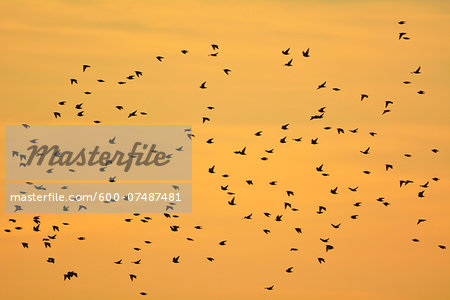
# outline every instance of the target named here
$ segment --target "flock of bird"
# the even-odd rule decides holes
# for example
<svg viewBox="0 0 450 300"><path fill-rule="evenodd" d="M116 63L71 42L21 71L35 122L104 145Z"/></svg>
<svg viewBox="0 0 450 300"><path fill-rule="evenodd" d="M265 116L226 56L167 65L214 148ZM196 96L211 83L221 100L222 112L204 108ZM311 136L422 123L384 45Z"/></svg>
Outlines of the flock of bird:
<svg viewBox="0 0 450 300"><path fill-rule="evenodd" d="M287 200L280 202L280 209L286 210L286 214L274 214L268 211L263 211L261 217L270 219L276 222L283 222L287 217L292 218L288 211L295 212L299 210L288 199L295 196L295 189L289 189L284 192ZM323 243L324 253L314 258L319 264L326 264L326 253L335 249L330 237L320 237L318 242ZM220 185L220 189L227 195L224 205L239 206L239 202L235 193L231 189L230 184ZM124 85L133 80L141 80L145 75L143 71L136 70L133 74L129 74L113 84ZM417 193L417 197L423 198L431 182L439 182L439 177L434 177L419 185L420 189ZM326 107L322 106L308 118L312 121L326 118ZM152 217L142 216L139 212L123 220L128 223L137 219L144 223L151 221ZM250 156L246 146L236 146L236 150L229 154L246 157ZM52 242L57 238L57 234L48 234L43 238L44 248L51 248ZM62 280L72 280L78 278L78 272L69 269L66 273L61 275ZM290 139L284 133L278 142L282 144L287 143L291 140L297 143L304 142L301 136ZM134 118L148 113L134 108L126 113L127 118ZM277 154L275 148L265 149L265 155L258 158L264 161ZM323 176L331 176L326 170L325 164L319 164L313 171ZM84 110L83 103L76 103L74 107L78 117L84 117ZM301 51L302 57L306 59L314 59L314 52L308 48ZM347 129L341 128L335 128L338 134L343 134L347 131L352 134L359 134L358 128ZM400 188L417 183L413 180L401 178L398 183ZM33 230L37 232L41 231L41 220L40 216L35 216ZM384 102L384 109L381 114L387 114L394 103L391 99ZM365 145L360 151L360 155L370 155L373 147ZM219 54L219 45L211 44L212 52L208 55L214 57ZM343 188L338 185L330 189L329 194L334 195L339 194ZM163 213L164 217L170 220L177 220L182 216L175 214ZM211 165L206 172L217 177L217 165ZM182 254L170 258L175 265L183 262ZM320 205L315 212L320 215L326 213L328 208L324 205ZM69 78L69 85L77 85L82 83L82 79L76 78ZM212 122L212 116L202 116L201 124L207 124ZM342 221L328 225L335 230L341 230ZM376 201L387 207L391 204L382 197L378 197ZM399 32L399 40L409 40L408 34L404 32ZM294 59L290 58L282 67L294 67ZM310 145L319 145L318 137L311 137L309 141ZM409 71L415 76L421 74L421 66ZM207 81L199 82L198 88L204 90L208 88ZM328 88L326 80L317 85L317 90ZM281 55L290 56L292 52L291 48L281 50ZM360 102L369 100L369 95L363 93L358 98ZM284 132L288 132L291 124L281 124L280 129ZM53 116L58 119L65 117L61 111L54 111ZM169 227L170 231L175 232L180 231L180 226L174 224ZM122 257L117 259L110 264L122 265L125 261ZM349 186L345 188L351 192L358 192L359 186ZM49 256L45 261L51 264L57 263L57 259ZM271 291L275 289L275 283L269 283L264 289ZM133 282L139 278L137 274L131 273L128 279ZM223 68L224 76L232 76L232 71L227 68ZM384 167L387 173L395 166L387 162ZM252 220L255 216L253 212L242 217L247 220ZM250 133L258 138L263 135L264 130ZM92 67L86 64L82 66L82 72L88 72ZM156 60L163 64L166 60L164 56L156 56ZM228 240L218 241L218 246L226 247ZM297 234L302 234L303 227L292 228ZM254 185L254 180L246 178L245 183L250 186ZM59 233L60 225L51 225L52 230ZM428 221L426 219L419 217L416 226ZM284 271L288 273L294 272L294 266L289 266ZM268 236L271 232L270 228L263 228L262 232ZM128 263L138 265L142 263L142 258ZM125 105L116 105L115 108L120 111L125 110ZM363 201L353 203L353 207L362 207ZM215 258L207 255L204 259L213 263ZM30 248L29 242L21 242L23 248ZM446 246L442 243L435 246L445 251ZM358 218L360 214L354 214L348 217L353 220ZM98 84L107 84L104 79L98 78ZM180 55L188 55L190 51L183 49ZM274 186L278 185L278 181L271 181L267 184ZM209 138L206 143L211 144L215 143L214 138ZM431 149L432 155L438 154L439 149ZM203 225L196 225L195 230L203 230ZM57 104L61 106L67 105L67 101L61 101ZM22 227L13 225L13 230L22 230ZM140 291L139 294L144 296L148 294L148 291ZM377 132L367 132L370 136L375 137ZM132 248L138 252L142 250L141 246ZM208 111L213 111L215 106L207 106ZM16 218L9 219L12 225L16 223ZM411 242L416 243L420 242L418 238L413 238ZM228 178L230 174L221 174L221 178ZM339 91L340 87L332 87L332 91ZM84 91L85 95L91 95L92 91ZM285 251L299 251L293 247ZM398 25L403 26L406 22L401 20ZM148 240L144 240L146 246L152 243ZM331 130L333 127L327 126L323 130ZM186 237L187 241L194 242L191 237ZM424 90L419 90L417 94L424 94ZM411 81L404 81L403 84L411 84ZM102 123L97 118L93 123ZM4 232L12 232L12 229L8 228ZM404 157L412 157L407 152ZM364 171L365 174L370 174L370 171ZM82 241L85 237L77 238ZM62 223L65 227L69 223Z"/></svg>

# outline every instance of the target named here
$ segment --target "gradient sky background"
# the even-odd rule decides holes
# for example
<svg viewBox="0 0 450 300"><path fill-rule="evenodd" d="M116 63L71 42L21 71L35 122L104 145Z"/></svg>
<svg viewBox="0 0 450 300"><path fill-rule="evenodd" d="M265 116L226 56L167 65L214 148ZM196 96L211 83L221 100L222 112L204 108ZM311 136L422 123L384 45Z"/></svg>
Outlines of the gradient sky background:
<svg viewBox="0 0 450 300"><path fill-rule="evenodd" d="M165 219L161 214L149 215L154 219L145 225L136 216L131 224L123 221L130 215L114 214L56 215L42 214L42 232L32 232L32 215L1 215L0 299L309 299L450 299L450 261L447 250L438 249L439 244L450 246L449 195L449 103L450 3L445 1L210 1L0 1L1 67L1 124L92 124L94 119L106 124L192 124L194 129L193 180L193 214L184 214L178 219ZM71 223L62 229L50 249L44 249L41 239L51 233L51 224ZM226 204L230 197L219 188L227 183L236 195L237 207ZM115 84L139 69L145 76L124 85ZM2 230L15 227L7 220L13 216L24 230L7 233ZM327 106L324 120L308 121L322 106ZM328 237L335 249L327 253L319 237ZM85 117L77 118L74 104L84 102ZM73 269L80 278L63 282L63 274ZM281 223L263 216L266 211L284 216ZM127 119L127 113L137 109L150 115ZM416 197L425 181L431 181L424 198ZM381 116L385 100L392 100L391 112ZM218 57L210 57L212 43L220 45ZM314 169L322 163L329 177L320 176ZM268 161L259 160L269 148L276 148ZM399 179L411 179L415 183L399 189ZM249 155L242 157L231 153L245 146ZM298 212L284 210L283 202L290 201ZM406 31L411 40L397 40L400 31ZM324 215L315 214L319 204L328 207ZM375 200L383 196L392 206L386 207ZM303 58L300 52L310 47L311 58ZM181 264L172 264L171 257L181 255ZM385 173L384 164L393 163L395 169ZM358 152L371 146L371 155L365 156ZM170 232L169 225L180 225L180 232ZM53 111L61 111L62 119L54 120ZM128 273L138 274L136 282L129 281ZM335 127L345 128L346 134L337 135ZM320 145L312 146L309 140L318 137ZM50 256L56 259L54 266L44 261ZM419 65L423 67L420 75L411 74ZM68 79L77 78L80 84L71 86ZM201 124L203 116L211 117L211 123ZM23 241L30 242L30 250L20 247ZM293 189L295 196L288 198L284 191ZM294 65L290 68L283 66L291 57ZM360 186L357 193L349 192L348 187ZM316 257L324 257L327 263L319 265ZM359 209L351 205L359 200L364 204ZM103 86L95 82L98 77L107 81ZM223 68L232 69L231 76L224 75ZM204 142L213 136L216 143L209 145ZM222 239L229 241L226 247L217 245ZM330 224L342 223L341 229L333 229ZM93 66L82 74L82 64ZM328 192L339 185L339 195ZM280 54L290 46L291 56ZM327 89L315 89L326 80ZM63 108L56 103L64 99L68 103ZM244 182L249 178L256 183L250 187ZM115 109L115 105L124 105L123 113ZM217 174L206 172L214 164ZM206 91L197 87L207 80ZM293 228L302 227L303 233L298 235ZM217 259L212 263L205 260L208 255ZM290 122L288 132L279 128ZM157 54L165 57L163 62L156 61ZM141 257L142 265L130 264ZM112 264L122 257L124 265ZM346 130L360 128L357 135ZM361 93L370 95L361 103ZM288 144L278 141L288 135ZM203 230L194 230L194 225L203 225ZM180 49L189 49L188 55L181 54ZM253 212L253 220L242 218ZM419 217L428 220L417 226ZM262 232L265 228L272 230L268 236ZM275 284L273 292L263 289ZM300 144L291 140L303 136ZM292 275L284 271L293 265ZM253 134L263 129L261 138ZM267 184L277 179L277 187ZM131 248L142 247L140 254ZM370 130L379 134L371 138ZM85 235L86 241L76 240Z"/></svg>

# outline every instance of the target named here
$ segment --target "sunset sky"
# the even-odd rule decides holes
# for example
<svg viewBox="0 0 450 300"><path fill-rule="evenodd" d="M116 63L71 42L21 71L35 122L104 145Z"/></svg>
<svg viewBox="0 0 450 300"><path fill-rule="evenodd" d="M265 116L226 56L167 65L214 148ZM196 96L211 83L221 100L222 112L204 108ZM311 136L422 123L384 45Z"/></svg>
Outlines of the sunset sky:
<svg viewBox="0 0 450 300"><path fill-rule="evenodd" d="M32 231L34 214L0 214L0 240L3 254L0 258L0 299L112 299L295 300L450 299L450 262L448 249L440 249L438 245L450 246L450 173L449 75L450 65L450 1L273 1L137 1L100 1L76 0L0 1L1 66L0 71L1 125L21 124L146 125L193 125L193 213L179 214L179 218L166 218L161 214L41 214L41 232ZM50 249L44 249L42 238L53 235L52 224L61 227ZM237 206L227 205L232 196L219 188L226 185L235 195ZM78 278L63 282L63 273L76 270ZM322 107L326 107L323 119L309 120ZM83 103L85 117L77 117L76 104ZM136 69L144 73L141 78L126 80ZM1 172L0 194L4 195L5 172ZM126 117L134 110L149 113L133 118ZM321 165L330 176L322 176L314 169ZM399 189L399 181L408 179L415 182ZM219 45L218 56L213 56L212 43ZM232 153L246 147L246 157ZM382 197L391 204L387 207L375 199ZM180 225L179 232L171 232L169 225ZM320 204L328 209L322 214L316 213ZM299 211L283 208L286 201ZM153 218L147 224L139 221L145 216ZM334 245L334 249L325 253L325 244ZM180 256L180 264L171 263L174 256ZM383 115L387 100L394 102ZM70 85L70 78L77 78L79 85ZM55 264L46 263L47 257L55 257ZM275 222L275 215L284 215L281 222ZM385 171L385 164L393 164L393 170ZM60 112L63 117L55 119L52 112ZM336 128L343 128L346 133L337 135ZM301 56L310 47L310 58ZM370 155L359 153L370 146ZM397 38L404 31L409 40ZM29 249L22 248L21 242L29 242ZM316 258L323 257L327 261L320 265ZM411 74L421 65L421 74ZM339 186L337 196L329 191ZM133 283L128 274L139 276ZM83 73L82 64L92 66ZM207 173L214 164L216 174ZM140 266L130 263L142 258ZM112 263L123 258L122 266ZM361 93L370 96L361 102ZM321 242L319 238L330 238L328 243ZM326 80L326 88L316 88ZM202 124L203 116L212 120ZM342 223L338 230L330 225ZM290 47L289 56L281 53ZM417 194L425 189L424 199ZM274 148L273 155L263 151ZM284 66L292 58L292 67ZM198 88L206 80L206 89ZM359 187L355 193L347 187ZM429 188L419 187L429 181ZM284 271L294 266L292 274ZM288 131L280 128L289 123ZM213 145L205 142L214 137ZM218 244L227 239L226 247ZM286 190L295 192L289 198ZM427 220L417 225L418 218ZM279 143L286 135L287 143ZM310 144L317 137L318 145ZM275 285L272 291L263 288ZM5 155L3 142L0 151Z"/></svg>

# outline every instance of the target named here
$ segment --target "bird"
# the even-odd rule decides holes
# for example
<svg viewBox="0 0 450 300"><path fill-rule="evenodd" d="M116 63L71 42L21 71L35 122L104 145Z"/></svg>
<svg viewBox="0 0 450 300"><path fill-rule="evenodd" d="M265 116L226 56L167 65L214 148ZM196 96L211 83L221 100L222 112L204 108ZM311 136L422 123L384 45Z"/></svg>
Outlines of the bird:
<svg viewBox="0 0 450 300"><path fill-rule="evenodd" d="M173 263L179 263L180 256L175 256L177 257L173 257L172 260Z"/></svg>
<svg viewBox="0 0 450 300"><path fill-rule="evenodd" d="M214 165L208 169L208 172L211 173L215 173L214 169L215 167L215 165Z"/></svg>
<svg viewBox="0 0 450 300"><path fill-rule="evenodd" d="M302 51L302 55L305 57L310 57L309 53L310 49L309 48L305 51Z"/></svg>
<svg viewBox="0 0 450 300"><path fill-rule="evenodd" d="M131 281L132 281L138 277L134 274L129 274L129 277Z"/></svg>
<svg viewBox="0 0 450 300"><path fill-rule="evenodd" d="M47 262L55 264L53 263L55 263L55 259L51 257L49 257L48 259L47 257Z"/></svg>
<svg viewBox="0 0 450 300"><path fill-rule="evenodd" d="M323 84L318 85L317 89L325 88L326 86L326 81L322 83Z"/></svg>
<svg viewBox="0 0 450 300"><path fill-rule="evenodd" d="M182 54L186 54L190 51L184 49L182 50L181 51Z"/></svg>
<svg viewBox="0 0 450 300"><path fill-rule="evenodd" d="M245 146L242 150L234 151L235 154L246 155L245 150L246 152L246 148Z"/></svg>
<svg viewBox="0 0 450 300"><path fill-rule="evenodd" d="M322 214L325 210L326 212L326 207L322 206L319 206L319 210L318 208L317 214Z"/></svg>
<svg viewBox="0 0 450 300"><path fill-rule="evenodd" d="M341 224L340 223L336 225L332 224L331 225L332 227L336 229L340 227Z"/></svg>
<svg viewBox="0 0 450 300"><path fill-rule="evenodd" d="M399 40L403 38L401 37L404 37L406 34L406 32L400 32L399 35L399 39L398 37Z"/></svg>
<svg viewBox="0 0 450 300"><path fill-rule="evenodd" d="M216 44L211 44L212 49L214 50L218 50L219 48L220 47Z"/></svg>
<svg viewBox="0 0 450 300"><path fill-rule="evenodd" d="M423 188L428 188L429 182L428 180L425 184L421 185L419 186Z"/></svg>
<svg viewBox="0 0 450 300"><path fill-rule="evenodd" d="M92 67L90 65L86 65L86 64L82 66L83 70L83 72L85 72L87 68Z"/></svg>
<svg viewBox="0 0 450 300"><path fill-rule="evenodd" d="M203 82L200 86L201 89L206 89L207 87L206 86L206 82L207 81Z"/></svg>
<svg viewBox="0 0 450 300"><path fill-rule="evenodd" d="M270 290L270 291L274 289L274 285L266 287L264 287L264 289L269 290Z"/></svg>
<svg viewBox="0 0 450 300"><path fill-rule="evenodd" d="M406 179L408 180L400 180L400 186L401 188L404 184L405 186L411 183L413 183L413 181Z"/></svg>
<svg viewBox="0 0 450 300"><path fill-rule="evenodd" d="M426 219L418 219L417 224L418 225L421 223L426 221Z"/></svg>
<svg viewBox="0 0 450 300"><path fill-rule="evenodd" d="M385 103L385 108L389 107L387 106L394 103L393 102L393 101L390 100L386 100Z"/></svg>
<svg viewBox="0 0 450 300"><path fill-rule="evenodd" d="M137 111L136 109L135 111L134 111L130 113L129 112L128 118L138 116L136 115Z"/></svg>
<svg viewBox="0 0 450 300"><path fill-rule="evenodd" d="M64 274L64 280L68 279L69 280L73 277L78 277L78 274L77 273L73 271L69 271L68 273Z"/></svg>
<svg viewBox="0 0 450 300"><path fill-rule="evenodd" d="M285 270L287 273L292 273L293 271L292 272L293 268L294 267L290 267Z"/></svg>
<svg viewBox="0 0 450 300"><path fill-rule="evenodd" d="M165 58L162 56L156 56L156 59L161 62L163 62L161 61Z"/></svg>
<svg viewBox="0 0 450 300"><path fill-rule="evenodd" d="M287 55L289 55L290 48L285 49L287 50L282 50L282 54Z"/></svg>
<svg viewBox="0 0 450 300"><path fill-rule="evenodd" d="M229 75L231 71L232 70L226 68L222 70L224 71L226 75Z"/></svg>
<svg viewBox="0 0 450 300"><path fill-rule="evenodd" d="M362 101L366 98L368 98L368 95L366 94L361 94L361 98L360 101Z"/></svg>
<svg viewBox="0 0 450 300"><path fill-rule="evenodd" d="M411 72L413 74L420 74L421 72L421 66L419 66L416 70Z"/></svg>
<svg viewBox="0 0 450 300"><path fill-rule="evenodd" d="M366 155L369 154L370 147L369 146L366 150L362 151L360 151L361 153Z"/></svg>
<svg viewBox="0 0 450 300"><path fill-rule="evenodd" d="M291 59L286 63L283 65L287 66L292 66L292 63L293 59Z"/></svg>

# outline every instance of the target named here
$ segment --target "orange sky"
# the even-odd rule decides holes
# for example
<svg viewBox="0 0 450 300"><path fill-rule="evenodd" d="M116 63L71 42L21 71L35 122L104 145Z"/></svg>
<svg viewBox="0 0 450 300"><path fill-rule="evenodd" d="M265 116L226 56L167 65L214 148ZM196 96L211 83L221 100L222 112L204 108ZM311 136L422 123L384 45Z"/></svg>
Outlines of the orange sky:
<svg viewBox="0 0 450 300"><path fill-rule="evenodd" d="M193 143L193 213L166 220L161 214L147 214L153 219L144 225L137 216L131 223L125 223L126 214L42 215L42 232L32 232L32 215L1 215L0 299L311 299L449 299L449 250L438 249L438 245L450 246L450 229L448 196L450 155L448 86L450 5L445 1L320 1L164 1L41 1L0 1L2 109L0 113L1 124L93 124L94 119L106 124L192 124L195 135ZM42 242L55 223L62 227L50 249L44 249ZM237 206L228 206L229 197L219 186L227 184L236 195ZM138 69L145 75L124 85L115 84ZM325 119L310 121L309 117L325 106ZM86 116L78 119L74 105L83 102ZM80 277L63 282L63 273L76 270ZM127 119L127 113L136 109L150 115ZM320 238L328 238L335 249L326 253ZM431 181L423 199L416 196L426 181ZM322 163L329 177L320 176L314 169ZM211 43L220 45L218 57L211 57ZM382 115L385 100L393 100L389 113ZM399 189L400 179L412 179L415 183ZM246 157L232 154L246 145ZM324 215L315 214L319 205L328 207ZM383 196L391 205L386 207L375 200ZM284 210L285 200L300 211ZM410 40L398 40L398 32L406 32ZM311 57L303 58L300 51L310 48ZM180 225L180 232L171 232L169 225ZM62 112L62 119L54 120L53 111ZM384 171L386 162L395 165L392 171ZM309 139L319 137L319 145L312 146ZM51 256L57 260L53 266L44 260ZM283 214L283 222L275 222L274 215ZM172 264L172 257L180 255L180 264ZM68 79L77 78L80 84L71 86ZM338 195L330 195L330 189L339 186ZM131 272L139 277L132 283L128 277ZM317 90L317 86L326 80L327 88ZM369 156L358 152L371 146ZM319 265L316 257L325 257L325 264ZM344 128L346 133L337 135L336 127ZM21 242L29 242L30 249L22 249ZM422 74L410 73L422 65ZM230 76L224 75L223 68L232 69ZM115 108L116 104L126 107L122 113ZM293 228L301 226L303 233L298 235ZM82 73L83 63L93 67ZM278 142L285 136L289 137L286 145ZM217 174L206 172L214 164ZM346 188L360 186L355 194ZM330 224L342 223L341 228L333 229ZM289 57L280 52L291 47ZM293 67L283 66L292 57ZM142 258L141 266L129 263ZM253 212L252 221L242 218ZM99 77L107 81L102 85L96 82ZM198 89L206 80L208 89ZM361 93L370 95L361 103ZM428 220L416 226L419 217ZM212 121L201 124L205 115ZM213 136L215 144L204 143ZM112 263L122 257L123 265ZM273 292L263 289L274 284ZM288 198L285 190L296 192ZM271 212L271 218L264 217L263 212ZM158 55L164 56L163 62L156 61ZM289 122L287 132L280 127ZM227 239L227 247L217 244ZM302 136L302 143L291 140ZM263 153L274 147L274 154ZM294 266L291 275L284 271ZM351 204L361 201L359 209ZM262 137L253 134L262 129ZM253 187L244 182L253 179ZM347 131L358 128L356 135ZM276 179L277 186L267 184ZM64 99L67 106L57 105ZM16 224L7 221L14 216ZM190 50L186 56L180 49ZM20 232L14 226L25 227Z"/></svg>

